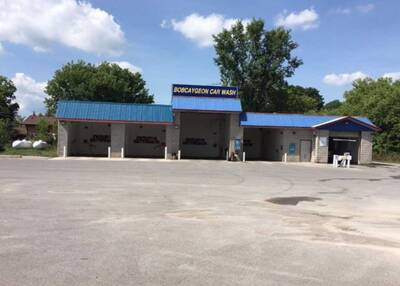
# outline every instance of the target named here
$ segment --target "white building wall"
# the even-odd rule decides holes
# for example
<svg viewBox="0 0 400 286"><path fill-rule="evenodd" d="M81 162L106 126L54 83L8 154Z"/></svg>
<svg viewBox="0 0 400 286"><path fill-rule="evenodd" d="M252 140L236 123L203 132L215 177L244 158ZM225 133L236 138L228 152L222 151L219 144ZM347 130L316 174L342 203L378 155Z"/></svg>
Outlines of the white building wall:
<svg viewBox="0 0 400 286"><path fill-rule="evenodd" d="M359 164L368 164L372 162L372 148L373 142L372 137L373 133L364 131L361 134L360 148L359 155Z"/></svg>
<svg viewBox="0 0 400 286"><path fill-rule="evenodd" d="M58 121L58 125L57 144L57 153L60 157L64 155L64 147L65 147L67 152L70 147L68 143L69 127L69 123L67 122L62 122ZM68 154L69 153L65 154L68 155Z"/></svg>
<svg viewBox="0 0 400 286"><path fill-rule="evenodd" d="M118 124L114 123L112 124L111 125L111 157L116 158L121 158L122 148L126 149L125 148L126 124ZM125 149L124 152L125 154Z"/></svg>
<svg viewBox="0 0 400 286"><path fill-rule="evenodd" d="M244 132L242 127L240 125L240 117L239 113L233 113L229 115L229 154L236 151L235 150L235 140L239 139L241 142L242 147L239 153L239 157L242 158L243 146L243 136Z"/></svg>
<svg viewBox="0 0 400 286"><path fill-rule="evenodd" d="M166 126L166 139L167 153L168 159L172 159L172 155L175 154L177 155L181 147L180 146L180 142L181 122L180 118L182 113L178 112L174 112L174 123L175 124Z"/></svg>
<svg viewBox="0 0 400 286"><path fill-rule="evenodd" d="M329 131L327 130L315 130L314 145L312 160L312 162L319 163L328 163L329 139ZM325 139L323 138L326 138L326 146L320 143L324 143Z"/></svg>

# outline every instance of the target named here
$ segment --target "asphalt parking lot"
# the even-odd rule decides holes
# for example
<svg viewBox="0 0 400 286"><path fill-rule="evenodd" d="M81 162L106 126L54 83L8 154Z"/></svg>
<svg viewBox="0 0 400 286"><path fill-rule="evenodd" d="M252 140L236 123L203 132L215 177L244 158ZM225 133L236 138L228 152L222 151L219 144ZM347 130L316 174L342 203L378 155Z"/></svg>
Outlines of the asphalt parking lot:
<svg viewBox="0 0 400 286"><path fill-rule="evenodd" d="M221 161L137 161L16 159L0 159L0 285L257 285L400 285L400 167L388 165L339 169L316 165L251 162L246 164Z"/></svg>

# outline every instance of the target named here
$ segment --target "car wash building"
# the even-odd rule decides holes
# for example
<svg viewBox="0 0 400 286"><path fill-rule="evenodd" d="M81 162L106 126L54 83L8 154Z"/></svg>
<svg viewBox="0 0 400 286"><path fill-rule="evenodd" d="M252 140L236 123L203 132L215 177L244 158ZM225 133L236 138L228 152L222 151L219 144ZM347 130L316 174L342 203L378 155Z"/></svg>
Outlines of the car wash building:
<svg viewBox="0 0 400 286"><path fill-rule="evenodd" d="M368 163L372 161L372 134L379 129L366 118L348 116L344 117L291 114L275 114L243 112L238 94L238 89L234 87L183 85L172 85L171 105L118 103L77 101L62 101L58 103L56 116L58 120L58 156L87 156L156 158L209 159L243 158L244 154L247 160L329 163L334 155L349 153L353 156L352 163Z"/></svg>

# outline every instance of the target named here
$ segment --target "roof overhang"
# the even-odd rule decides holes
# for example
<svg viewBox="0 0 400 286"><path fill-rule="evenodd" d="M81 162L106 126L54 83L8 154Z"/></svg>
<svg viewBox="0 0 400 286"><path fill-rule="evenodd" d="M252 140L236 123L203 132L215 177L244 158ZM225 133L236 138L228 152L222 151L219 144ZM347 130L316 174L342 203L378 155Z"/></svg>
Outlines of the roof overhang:
<svg viewBox="0 0 400 286"><path fill-rule="evenodd" d="M309 129L313 130L322 129L328 129L334 131L350 132L351 131L379 131L380 129L370 122L368 118L362 117L343 116L323 115L288 114L278 113L264 113L246 112L241 114L240 119L240 126L247 128L264 128L287 129Z"/></svg>
<svg viewBox="0 0 400 286"><path fill-rule="evenodd" d="M376 127L375 125L369 124L358 119L354 117L350 116L343 116L318 124L312 126L313 129L322 129L327 128L334 125L347 120L353 122L354 124L362 126L376 132L376 131L380 131L380 128Z"/></svg>
<svg viewBox="0 0 400 286"><path fill-rule="evenodd" d="M114 123L135 124L139 124L168 125L173 124L174 119L173 118L172 108L170 105L148 104L125 103L109 102L76 101L59 101L57 107L56 118L61 121L80 122Z"/></svg>

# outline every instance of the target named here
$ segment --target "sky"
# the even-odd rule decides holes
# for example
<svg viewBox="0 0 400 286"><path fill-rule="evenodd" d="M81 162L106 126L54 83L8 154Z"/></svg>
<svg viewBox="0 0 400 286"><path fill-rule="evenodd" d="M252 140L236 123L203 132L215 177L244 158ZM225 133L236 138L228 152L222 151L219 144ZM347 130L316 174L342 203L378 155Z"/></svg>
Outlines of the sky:
<svg viewBox="0 0 400 286"><path fill-rule="evenodd" d="M52 78L56 70L66 63L81 59L95 64L104 61L115 62L124 68L141 72L151 94L154 94L156 103L170 104L171 83L217 85L220 81L218 70L213 61L214 53L212 35L228 28L239 19L246 22L254 18L264 19L266 30L282 26L291 30L293 39L300 45L293 53L304 61L293 77L288 79L289 83L319 89L326 102L343 98L343 93L351 88L352 80L366 77L377 78L382 76L400 80L400 34L397 29L400 25L400 0L367 1L357 0L338 1L274 0L133 0L96 0L86 1L64 0L0 0L0 74L12 79L17 88L16 100L20 105L20 114L24 116L45 111L44 103L46 82Z"/></svg>

